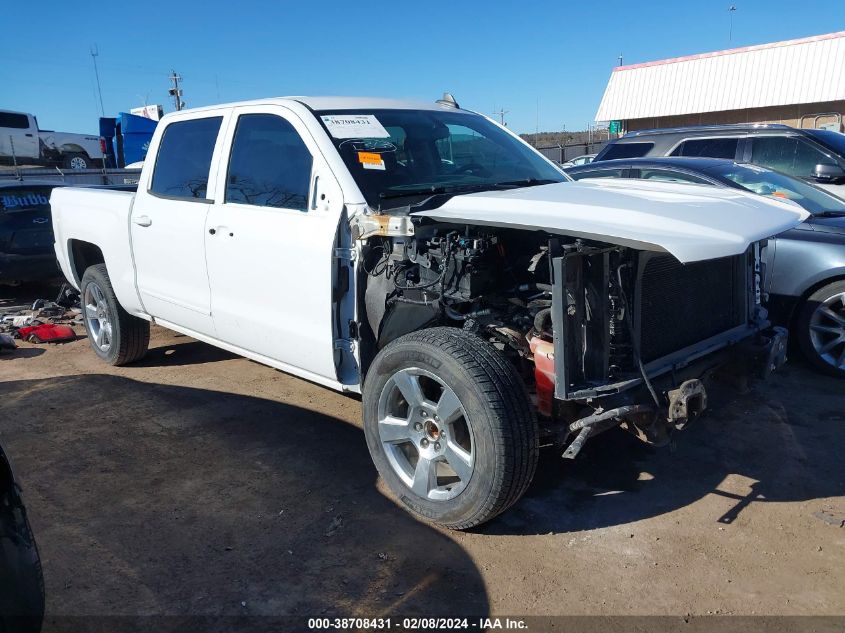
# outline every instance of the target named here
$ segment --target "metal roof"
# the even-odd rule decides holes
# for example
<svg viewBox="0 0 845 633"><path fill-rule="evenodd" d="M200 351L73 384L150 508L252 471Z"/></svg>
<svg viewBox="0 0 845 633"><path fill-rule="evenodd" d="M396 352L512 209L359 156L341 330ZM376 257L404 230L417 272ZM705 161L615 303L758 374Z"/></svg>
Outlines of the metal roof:
<svg viewBox="0 0 845 633"><path fill-rule="evenodd" d="M597 121L623 120L773 106L845 100L845 31L825 35L618 67L614 69L595 117Z"/></svg>

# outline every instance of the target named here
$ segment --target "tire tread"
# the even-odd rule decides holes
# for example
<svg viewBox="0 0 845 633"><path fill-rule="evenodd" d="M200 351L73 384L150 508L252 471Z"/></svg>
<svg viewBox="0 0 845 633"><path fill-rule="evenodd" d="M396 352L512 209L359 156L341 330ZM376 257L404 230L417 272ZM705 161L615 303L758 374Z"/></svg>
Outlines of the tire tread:
<svg viewBox="0 0 845 633"><path fill-rule="evenodd" d="M112 359L106 359L111 365L120 366L132 363L144 357L148 349L150 336L150 322L129 314L118 302L106 268L106 264L98 264L88 268L83 276L83 288L85 284L85 278L90 276L95 277L97 282L113 301L116 307L116 313L115 317L118 321L118 350Z"/></svg>

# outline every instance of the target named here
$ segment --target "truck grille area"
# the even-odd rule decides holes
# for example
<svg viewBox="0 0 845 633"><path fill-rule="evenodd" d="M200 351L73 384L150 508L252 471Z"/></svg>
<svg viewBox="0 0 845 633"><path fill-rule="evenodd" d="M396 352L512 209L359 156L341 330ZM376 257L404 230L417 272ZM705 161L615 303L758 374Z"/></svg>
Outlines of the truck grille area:
<svg viewBox="0 0 845 633"><path fill-rule="evenodd" d="M643 362L652 361L745 323L746 317L745 256L738 256L685 264L668 255L648 256L642 273L640 293L640 351Z"/></svg>

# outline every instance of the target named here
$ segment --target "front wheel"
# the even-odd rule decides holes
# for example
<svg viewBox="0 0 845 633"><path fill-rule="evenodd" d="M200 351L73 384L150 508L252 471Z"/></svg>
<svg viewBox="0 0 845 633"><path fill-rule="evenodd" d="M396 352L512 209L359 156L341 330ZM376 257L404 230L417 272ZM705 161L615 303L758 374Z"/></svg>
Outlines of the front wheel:
<svg viewBox="0 0 845 633"><path fill-rule="evenodd" d="M425 519L452 529L467 529L487 521L506 510L522 496L534 475L538 457L538 427L523 383L516 370L498 350L477 337L453 328L435 328L409 334L389 344L375 357L363 389L364 429L368 447L379 473L395 495L413 513Z"/></svg>
<svg viewBox="0 0 845 633"><path fill-rule="evenodd" d="M810 363L820 370L835 376L845 377L845 281L837 281L824 286L812 294L799 311L796 324L798 341L803 353Z"/></svg>
<svg viewBox="0 0 845 633"><path fill-rule="evenodd" d="M142 358L146 353L149 343L150 323L143 319L130 315L119 305L104 263L87 268L81 280L81 303L84 323L89 342L97 355L109 364L117 366L128 364Z"/></svg>

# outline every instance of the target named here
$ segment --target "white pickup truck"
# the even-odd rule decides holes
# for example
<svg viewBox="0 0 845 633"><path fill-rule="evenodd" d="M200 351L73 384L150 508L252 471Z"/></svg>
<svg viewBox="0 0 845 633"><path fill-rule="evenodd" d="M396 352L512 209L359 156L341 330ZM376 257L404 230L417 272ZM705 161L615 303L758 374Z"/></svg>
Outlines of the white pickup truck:
<svg viewBox="0 0 845 633"><path fill-rule="evenodd" d="M540 444L558 445L572 458L588 438L619 424L648 441L660 443L706 408L706 376L729 365L729 374L769 373L785 360L785 331L769 327L761 300L760 252L769 236L793 227L807 216L798 207L735 190L637 181L574 182L518 137L488 118L460 108L449 98L428 104L375 99L290 97L203 108L166 115L157 127L136 193L60 188L51 194L56 253L66 278L81 291L86 331L94 352L111 365L129 364L146 354L150 321L328 387L362 395L365 438L378 471L405 507L420 517L458 530L477 525L504 511L522 495L533 477Z"/></svg>
<svg viewBox="0 0 845 633"><path fill-rule="evenodd" d="M100 137L91 135L40 130L36 118L31 114L4 110L0 110L0 164L35 164L60 165L68 169L85 169L101 167L104 155Z"/></svg>

